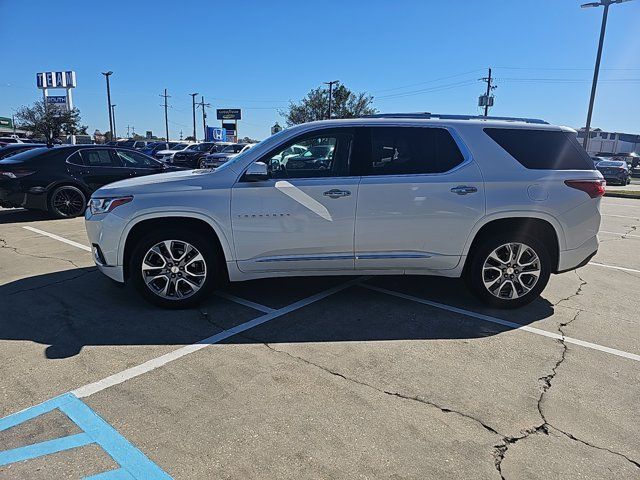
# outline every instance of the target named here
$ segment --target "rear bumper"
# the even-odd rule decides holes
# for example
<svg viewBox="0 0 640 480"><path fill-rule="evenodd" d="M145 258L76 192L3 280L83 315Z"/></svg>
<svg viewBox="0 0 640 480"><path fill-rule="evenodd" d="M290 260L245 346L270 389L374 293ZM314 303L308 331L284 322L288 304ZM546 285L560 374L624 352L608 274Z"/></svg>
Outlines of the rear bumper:
<svg viewBox="0 0 640 480"><path fill-rule="evenodd" d="M43 190L41 193L31 193L27 191L23 191L19 183L11 184L12 183L3 182L3 184L0 188L0 207L12 208L17 207L47 210L47 192Z"/></svg>
<svg viewBox="0 0 640 480"><path fill-rule="evenodd" d="M599 243L597 236L593 236L588 240L578 247L574 249L561 251L559 252L558 273L561 273L579 268L587 264L592 257L597 253Z"/></svg>

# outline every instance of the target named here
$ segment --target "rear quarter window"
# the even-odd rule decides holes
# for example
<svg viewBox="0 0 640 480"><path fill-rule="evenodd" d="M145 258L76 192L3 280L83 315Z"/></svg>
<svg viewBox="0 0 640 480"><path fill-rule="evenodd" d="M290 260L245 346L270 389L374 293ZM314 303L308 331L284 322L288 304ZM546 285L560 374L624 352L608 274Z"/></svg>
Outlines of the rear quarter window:
<svg viewBox="0 0 640 480"><path fill-rule="evenodd" d="M485 128L484 132L517 161L527 169L558 170L594 170L593 162L586 152L579 144L575 136L569 132L528 129Z"/></svg>

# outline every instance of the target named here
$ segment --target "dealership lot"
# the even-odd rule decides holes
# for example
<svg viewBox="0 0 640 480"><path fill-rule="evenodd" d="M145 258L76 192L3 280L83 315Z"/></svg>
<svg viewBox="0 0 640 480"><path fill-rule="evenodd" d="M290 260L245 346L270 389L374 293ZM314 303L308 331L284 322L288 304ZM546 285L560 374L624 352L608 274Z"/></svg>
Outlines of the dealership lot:
<svg viewBox="0 0 640 480"><path fill-rule="evenodd" d="M416 277L345 277L262 280L233 285L195 310L161 311L101 275L93 266L82 219L52 220L30 211L0 210L0 418L71 392L69 405L96 413L109 440L96 440L95 429L59 409L38 412L0 431L0 478L79 478L111 471L128 472L117 478L149 478L153 474L184 478L496 478L640 478L640 410L640 316L637 305L640 277L640 199L603 198L600 253L585 268L553 277L540 300L516 311L489 310L478 303L458 280ZM77 446L55 449L55 438L77 439ZM118 441L128 453L122 461L110 448ZM139 463L124 464L137 453Z"/></svg>

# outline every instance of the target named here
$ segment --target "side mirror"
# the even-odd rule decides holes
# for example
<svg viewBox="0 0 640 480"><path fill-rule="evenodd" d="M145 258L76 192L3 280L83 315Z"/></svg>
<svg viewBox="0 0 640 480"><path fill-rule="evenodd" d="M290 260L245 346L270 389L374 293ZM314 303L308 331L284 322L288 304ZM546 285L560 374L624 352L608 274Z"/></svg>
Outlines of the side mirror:
<svg viewBox="0 0 640 480"><path fill-rule="evenodd" d="M252 182L268 180L269 178L269 174L267 165L263 162L253 162L247 169L243 177L245 181L250 181Z"/></svg>

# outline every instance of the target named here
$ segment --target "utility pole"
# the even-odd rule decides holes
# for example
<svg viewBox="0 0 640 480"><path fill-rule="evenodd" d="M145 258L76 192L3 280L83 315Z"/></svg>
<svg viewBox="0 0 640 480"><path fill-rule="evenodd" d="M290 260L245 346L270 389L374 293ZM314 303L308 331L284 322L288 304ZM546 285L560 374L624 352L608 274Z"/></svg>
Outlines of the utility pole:
<svg viewBox="0 0 640 480"><path fill-rule="evenodd" d="M109 77L114 73L111 70L106 72L102 72L106 79L107 95L108 106L109 118L109 125L111 140L114 140L114 133L112 113L111 107L110 88L110 81Z"/></svg>
<svg viewBox="0 0 640 480"><path fill-rule="evenodd" d="M180 133L180 141L184 140L183 139L183 132L181 128Z"/></svg>
<svg viewBox="0 0 640 480"><path fill-rule="evenodd" d="M488 115L488 110L490 106L493 106L493 98L491 95L491 91L498 87L492 84L493 79L492 76L492 70L490 67L488 70L488 76L479 79L487 83L487 87L485 95L481 96L480 99L479 106L484 106L484 116L487 117Z"/></svg>
<svg viewBox="0 0 640 480"><path fill-rule="evenodd" d="M160 94L161 97L164 97L164 103L165 123L166 137L166 141L169 142L169 138L168 119L168 108L167 99L171 96L167 94L167 90L165 87L164 92L164 94Z"/></svg>
<svg viewBox="0 0 640 480"><path fill-rule="evenodd" d="M205 97L201 96L201 102L197 104L202 108L203 124L204 137L203 138L205 142L206 140L206 108L212 106L208 103L204 103L204 98Z"/></svg>
<svg viewBox="0 0 640 480"><path fill-rule="evenodd" d="M13 131L14 135L16 135L16 131L15 116L16 115L12 114L12 121Z"/></svg>
<svg viewBox="0 0 640 480"><path fill-rule="evenodd" d="M195 142L196 136L196 106L195 97L199 94L197 93L191 93L190 96L192 96L192 103L193 123L193 136Z"/></svg>
<svg viewBox="0 0 640 480"><path fill-rule="evenodd" d="M336 81L324 82L324 84L329 85L329 96L328 115L328 119L332 119L332 91L333 85L339 83L339 80L334 80Z"/></svg>
<svg viewBox="0 0 640 480"><path fill-rule="evenodd" d="M623 3L630 0L600 0L602 1L583 4L582 3L581 8L587 8L603 6L604 7L600 32L599 42L598 47L589 103L586 125L583 142L584 149L587 150L589 139L593 109L597 86L605 33L610 4Z"/></svg>
<svg viewBox="0 0 640 480"><path fill-rule="evenodd" d="M115 110L116 104L112 104L114 105L111 105L113 120L113 136L116 137L117 137L116 119Z"/></svg>
<svg viewBox="0 0 640 480"><path fill-rule="evenodd" d="M130 127L131 126L127 125L127 138L130 138Z"/></svg>

